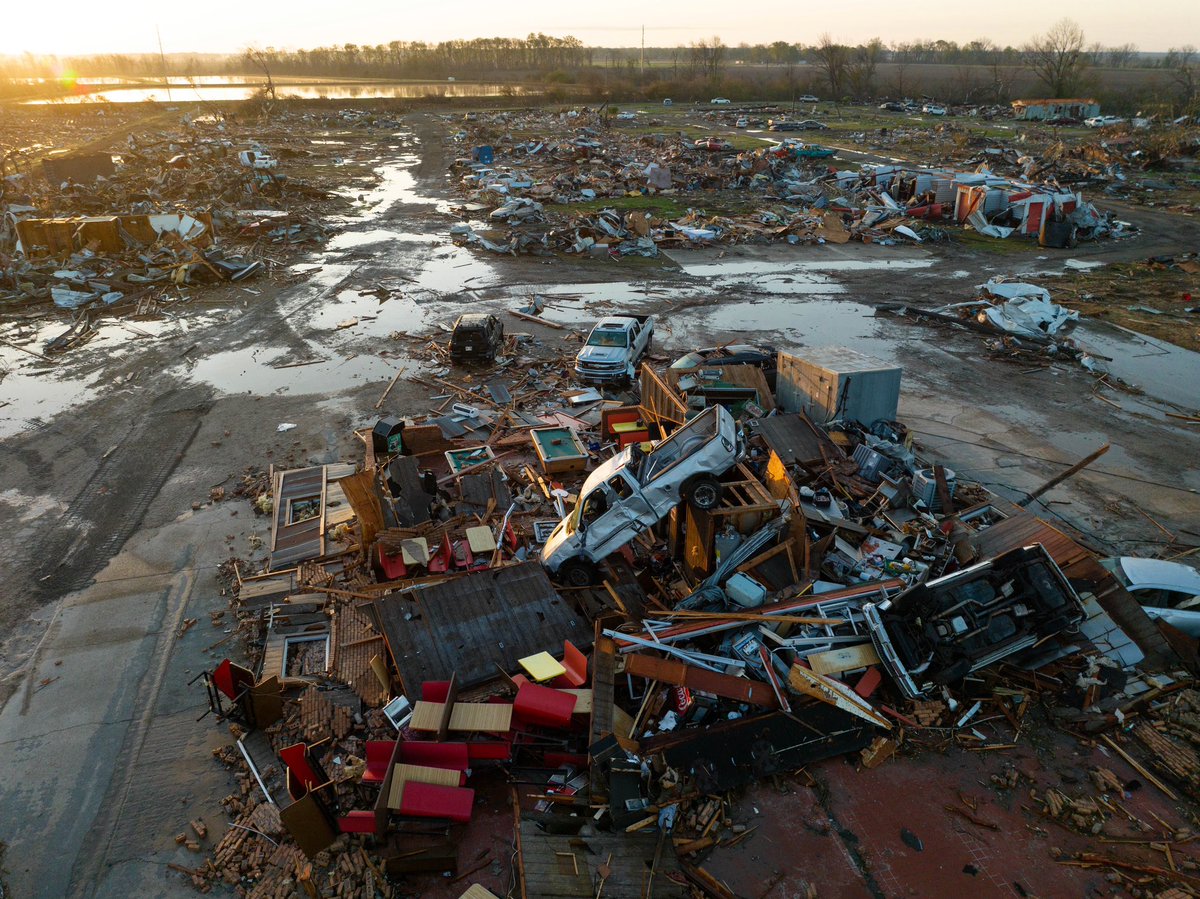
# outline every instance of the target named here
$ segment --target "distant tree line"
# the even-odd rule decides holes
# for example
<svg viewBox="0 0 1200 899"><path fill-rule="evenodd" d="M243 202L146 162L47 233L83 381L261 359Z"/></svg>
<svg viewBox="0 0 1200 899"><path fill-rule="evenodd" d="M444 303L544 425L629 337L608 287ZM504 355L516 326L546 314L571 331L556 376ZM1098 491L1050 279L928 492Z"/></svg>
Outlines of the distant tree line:
<svg viewBox="0 0 1200 899"><path fill-rule="evenodd" d="M481 38L440 42L398 41L373 45L346 44L308 49L250 48L234 56L179 54L168 57L169 75L265 75L269 81L290 76L355 78L468 79L499 81L540 81L550 86L571 85L597 97L698 99L720 93L734 99L783 98L813 91L833 100L861 100L879 97L932 97L952 103L1001 104L1023 96L1064 97L1093 93L1107 105L1129 109L1151 103L1165 111L1199 111L1200 57L1191 45L1172 48L1167 54L1145 54L1132 43L1108 47L1088 42L1081 26L1066 18L1018 47L1000 46L984 36L961 44L950 40L923 40L885 44L881 37L850 46L825 33L810 45L785 41L730 47L718 35L683 46L659 48L588 48L578 38L531 34L524 38ZM157 55L105 55L59 59L28 56L0 58L0 78L56 77L64 69L85 75L151 78L164 74ZM8 84L10 94L21 86Z"/></svg>

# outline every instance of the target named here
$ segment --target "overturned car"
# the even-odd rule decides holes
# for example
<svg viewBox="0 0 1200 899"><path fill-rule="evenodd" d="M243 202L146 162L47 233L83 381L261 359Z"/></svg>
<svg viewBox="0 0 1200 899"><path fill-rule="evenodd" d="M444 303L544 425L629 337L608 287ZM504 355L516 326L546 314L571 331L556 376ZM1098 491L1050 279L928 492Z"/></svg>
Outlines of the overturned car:
<svg viewBox="0 0 1200 899"><path fill-rule="evenodd" d="M879 656L906 695L918 699L938 686L957 683L974 671L993 664L1062 631L1078 626L1086 617L1081 600L1042 544L1034 544L911 588L894 599L864 606L862 610Z"/></svg>

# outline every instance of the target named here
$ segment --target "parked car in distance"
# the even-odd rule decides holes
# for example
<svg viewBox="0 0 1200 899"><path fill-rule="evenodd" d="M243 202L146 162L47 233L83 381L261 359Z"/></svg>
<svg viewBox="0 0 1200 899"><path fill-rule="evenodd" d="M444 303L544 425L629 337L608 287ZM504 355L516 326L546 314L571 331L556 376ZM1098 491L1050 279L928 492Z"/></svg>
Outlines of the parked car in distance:
<svg viewBox="0 0 1200 899"><path fill-rule="evenodd" d="M878 108L882 110L897 112L901 112L905 111L905 105L896 101L887 101L880 104Z"/></svg>
<svg viewBox="0 0 1200 899"><path fill-rule="evenodd" d="M576 358L575 373L581 380L594 382L621 381L632 379L637 363L648 350L652 341L655 318L651 315L628 315L607 317L595 325Z"/></svg>
<svg viewBox="0 0 1200 899"><path fill-rule="evenodd" d="M718 152L732 150L733 146L729 141L715 137L697 139L694 143L694 147L697 149L707 150L711 152Z"/></svg>
<svg viewBox="0 0 1200 899"><path fill-rule="evenodd" d="M504 343L504 325L494 314L480 313L467 313L460 316L453 327L450 343L450 356L454 362L493 361Z"/></svg>
<svg viewBox="0 0 1200 899"><path fill-rule="evenodd" d="M1082 602L1042 544L1033 544L906 590L894 599L863 605L863 615L879 656L907 697L920 698L941 685L956 684L972 672L991 665L1060 632L1077 626L1086 618Z"/></svg>
<svg viewBox="0 0 1200 899"><path fill-rule="evenodd" d="M719 504L722 490L719 478L738 463L742 452L733 415L718 404L708 408L646 451L638 444L631 445L595 469L581 487L575 509L558 524L542 548L541 561L544 567L561 581L573 586L585 586L594 581L598 563L662 519L681 502L689 502L702 510L712 510Z"/></svg>
<svg viewBox="0 0 1200 899"><path fill-rule="evenodd" d="M947 109L942 106L934 104L926 104L920 109L924 114L938 116L945 116L947 113Z"/></svg>
<svg viewBox="0 0 1200 899"><path fill-rule="evenodd" d="M1114 126L1125 122L1125 118L1109 115L1102 115L1084 119L1084 125L1090 128L1098 128Z"/></svg>
<svg viewBox="0 0 1200 899"><path fill-rule="evenodd" d="M816 103L821 102L819 98L813 95L809 94L805 94L797 98L797 101L803 103Z"/></svg>
<svg viewBox="0 0 1200 899"><path fill-rule="evenodd" d="M1114 575L1130 594L1134 596L1152 618L1160 619L1193 637L1200 637L1200 572L1188 565L1170 561L1132 557L1102 559L1101 564Z"/></svg>
<svg viewBox="0 0 1200 899"><path fill-rule="evenodd" d="M744 117L738 119L735 123L735 127L741 129L747 128L749 125L749 120Z"/></svg>
<svg viewBox="0 0 1200 899"><path fill-rule="evenodd" d="M729 99L721 97L717 97L710 100L710 105L727 105L731 102Z"/></svg>
<svg viewBox="0 0 1200 899"><path fill-rule="evenodd" d="M821 122L816 120L803 120L771 119L769 122L769 130L776 131L822 130L826 130L828 126Z"/></svg>
<svg viewBox="0 0 1200 899"><path fill-rule="evenodd" d="M689 370L708 365L751 365L757 367L763 371L769 386L774 390L776 382L778 351L775 347L738 344L726 344L725 346L695 350L681 357L671 364L670 368L678 370Z"/></svg>

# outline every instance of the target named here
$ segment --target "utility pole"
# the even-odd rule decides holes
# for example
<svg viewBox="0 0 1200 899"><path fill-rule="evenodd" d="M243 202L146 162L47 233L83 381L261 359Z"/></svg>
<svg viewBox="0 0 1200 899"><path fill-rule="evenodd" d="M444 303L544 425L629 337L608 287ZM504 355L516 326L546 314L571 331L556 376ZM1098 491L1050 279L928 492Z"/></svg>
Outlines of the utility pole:
<svg viewBox="0 0 1200 899"><path fill-rule="evenodd" d="M158 25L156 23L156 32L164 80L168 97L168 102L172 102L171 92L169 79L161 37L161 33Z"/></svg>
<svg viewBox="0 0 1200 899"><path fill-rule="evenodd" d="M640 76L644 79L645 57L645 27L643 23L641 30L641 42L640 65Z"/></svg>

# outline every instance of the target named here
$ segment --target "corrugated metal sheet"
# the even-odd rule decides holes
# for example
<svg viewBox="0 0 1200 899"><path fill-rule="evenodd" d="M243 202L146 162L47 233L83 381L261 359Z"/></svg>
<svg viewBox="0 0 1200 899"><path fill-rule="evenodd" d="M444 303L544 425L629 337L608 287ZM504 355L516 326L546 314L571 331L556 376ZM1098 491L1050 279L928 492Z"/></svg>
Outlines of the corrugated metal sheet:
<svg viewBox="0 0 1200 899"><path fill-rule="evenodd" d="M413 694L425 680L448 680L456 672L459 685L466 687L497 677L497 665L509 672L518 671L518 659L542 651L561 654L564 639L584 650L592 645L593 630L583 616L556 592L539 562L529 562L457 578L407 594L393 594L375 601L374 608L406 692Z"/></svg>

